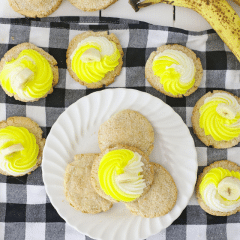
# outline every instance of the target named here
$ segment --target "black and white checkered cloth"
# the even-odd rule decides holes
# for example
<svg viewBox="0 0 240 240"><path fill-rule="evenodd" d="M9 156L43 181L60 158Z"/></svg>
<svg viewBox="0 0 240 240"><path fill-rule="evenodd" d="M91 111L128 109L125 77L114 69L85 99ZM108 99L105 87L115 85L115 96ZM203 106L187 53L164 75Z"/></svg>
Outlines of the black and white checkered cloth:
<svg viewBox="0 0 240 240"><path fill-rule="evenodd" d="M161 99L172 107L182 118L189 128L196 145L198 156L199 172L207 165L217 160L228 159L240 164L240 145L227 150L219 150L207 147L197 139L193 133L190 119L193 108L197 100L207 92L216 89L224 89L235 94L240 97L240 64L232 53L224 44L213 30L198 32L191 32L169 27L158 26L136 21L112 18L84 17L62 17L58 18L32 19L0 19L0 58L2 58L6 51L18 44L24 42L30 42L42 48L54 56L58 63L60 76L60 80L53 93L46 98L33 103L22 103L8 96L0 88L0 121L12 116L26 116L31 118L41 126L46 137L52 125L63 111L70 105L80 98L96 90L87 89L73 80L66 70L66 51L70 40L76 35L84 31L91 30L97 31L104 30L114 33L119 39L124 51L124 65L121 73L114 83L106 88L112 88L123 87L132 88L149 93ZM90 239L72 228L59 216L51 204L46 194L42 178L41 168L39 168L30 175L16 178L0 175L0 240L65 240L77 240ZM151 87L145 80L144 67L149 55L156 47L167 43L177 43L185 46L193 50L201 60L204 71L202 82L198 90L187 98L177 99L165 96ZM240 240L240 213L227 217L216 217L205 213L199 206L194 195L181 215L171 226L154 236L149 237L148 240L235 240Z"/></svg>

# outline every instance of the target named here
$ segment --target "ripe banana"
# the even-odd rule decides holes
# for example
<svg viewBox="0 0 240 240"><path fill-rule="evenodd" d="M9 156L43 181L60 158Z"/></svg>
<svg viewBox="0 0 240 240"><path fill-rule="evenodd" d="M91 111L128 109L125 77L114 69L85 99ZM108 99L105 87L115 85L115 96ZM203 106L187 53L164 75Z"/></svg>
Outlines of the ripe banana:
<svg viewBox="0 0 240 240"><path fill-rule="evenodd" d="M12 145L6 148L1 150L1 152L2 156L6 156L15 152L21 151L25 148L21 145L23 144L16 144Z"/></svg>
<svg viewBox="0 0 240 240"><path fill-rule="evenodd" d="M216 32L229 48L237 58L240 62L240 18L235 11L226 0L143 0L145 1L137 0L129 0L130 3L137 12L141 8L157 3L165 3L177 6L189 8L197 12L205 18ZM240 0L235 0L236 3L240 3Z"/></svg>
<svg viewBox="0 0 240 240"><path fill-rule="evenodd" d="M240 196L240 180L238 178L232 177L225 177L218 185L218 192L220 195L228 200L237 200Z"/></svg>
<svg viewBox="0 0 240 240"><path fill-rule="evenodd" d="M90 62L99 61L101 60L101 56L100 51L94 48L90 48L88 49L81 55L80 59L84 62Z"/></svg>

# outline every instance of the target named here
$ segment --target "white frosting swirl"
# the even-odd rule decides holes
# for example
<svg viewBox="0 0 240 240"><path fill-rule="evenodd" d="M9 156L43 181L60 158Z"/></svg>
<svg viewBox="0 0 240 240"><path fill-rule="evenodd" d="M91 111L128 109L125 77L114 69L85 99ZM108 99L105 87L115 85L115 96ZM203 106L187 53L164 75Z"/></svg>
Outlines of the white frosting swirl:
<svg viewBox="0 0 240 240"><path fill-rule="evenodd" d="M115 48L111 41L104 37L99 37L91 36L86 38L79 43L78 43L77 47L74 51L70 57L70 59L72 59L78 49L82 46L86 44L91 44L95 45L100 48L100 52L101 56L102 57L106 55L110 56L114 53L115 49Z"/></svg>
<svg viewBox="0 0 240 240"><path fill-rule="evenodd" d="M121 189L124 193L137 195L143 193L143 189L146 187L145 180L142 175L139 174L143 171L142 166L144 165L141 160L141 156L136 152L135 152L133 157L125 167L124 169L124 173L116 176L115 181L115 182L119 189Z"/></svg>
<svg viewBox="0 0 240 240"><path fill-rule="evenodd" d="M239 207L240 205L240 199L236 201L227 201L229 202L229 205L225 204L228 202L226 201L224 201L217 191L217 189L214 184L209 184L205 189L203 195L205 196L203 196L205 204L210 208L215 211L228 212L232 211Z"/></svg>
<svg viewBox="0 0 240 240"><path fill-rule="evenodd" d="M230 105L237 108L239 112L240 110L240 105L239 105L237 100L236 99L236 98L231 95L227 93L214 93L212 96L208 97L204 100L204 104L210 101L214 101L219 100L217 99L223 100Z"/></svg>
<svg viewBox="0 0 240 240"><path fill-rule="evenodd" d="M195 75L195 68L193 60L184 53L180 51L176 50L167 49L160 53L156 55L153 61L157 60L161 57L169 57L175 60L179 63L179 65L175 64L173 64L166 68L174 68L176 72L180 73L181 74L180 81L181 83L186 84L192 81Z"/></svg>

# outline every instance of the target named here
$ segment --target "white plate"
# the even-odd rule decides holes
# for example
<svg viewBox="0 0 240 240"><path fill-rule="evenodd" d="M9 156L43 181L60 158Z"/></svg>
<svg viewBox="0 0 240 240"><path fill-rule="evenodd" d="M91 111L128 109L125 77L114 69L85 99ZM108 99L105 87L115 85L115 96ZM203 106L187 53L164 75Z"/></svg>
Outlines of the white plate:
<svg viewBox="0 0 240 240"><path fill-rule="evenodd" d="M61 217L70 225L82 233L96 239L113 240L135 240L145 238L157 233L171 224L181 213L187 205L190 198L193 192L197 174L197 158L196 151L193 140L187 127L184 123L179 115L169 106L159 99L149 94L135 90L125 89L110 89L96 92L95 92L78 100L62 113L53 126L47 138L43 154L43 178L48 196L51 202ZM146 116L153 126L155 134L155 146L153 151L150 156L150 161L159 163L165 167L173 177L177 186L178 192L178 198L175 206L166 216L150 219L132 215L123 203L116 203L109 211L93 215L81 213L70 206L65 198L63 184L65 168L73 159L73 155L81 153L96 153L100 152L98 145L97 136L98 130L100 125L114 114L123 109L130 109L135 110Z"/></svg>

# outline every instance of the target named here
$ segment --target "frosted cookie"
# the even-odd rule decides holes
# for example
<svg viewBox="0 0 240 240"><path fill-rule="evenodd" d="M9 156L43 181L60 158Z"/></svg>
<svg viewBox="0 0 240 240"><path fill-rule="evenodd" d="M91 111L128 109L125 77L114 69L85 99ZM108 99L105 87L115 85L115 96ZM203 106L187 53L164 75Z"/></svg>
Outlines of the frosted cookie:
<svg viewBox="0 0 240 240"><path fill-rule="evenodd" d="M25 117L11 117L4 121L0 122L0 173L4 175L17 176L21 176L27 174L29 174L33 171L38 167L39 167L42 161L42 153L45 142L45 138L42 138L42 131L38 124L33 121L29 118Z"/></svg>
<svg viewBox="0 0 240 240"><path fill-rule="evenodd" d="M10 5L13 9L14 11L26 16L27 17L35 18L38 17L40 18L45 17L56 11L62 2L62 0L50 0L52 1L46 0L8 0Z"/></svg>
<svg viewBox="0 0 240 240"><path fill-rule="evenodd" d="M76 81L85 86L89 88L100 88L106 85L106 86L110 84L114 81L115 77L119 75L122 68L123 60L122 62L123 53L122 48L117 37L113 33L109 35L106 31L104 32L96 32L88 31L74 37L71 41L67 50L67 68L72 78Z"/></svg>
<svg viewBox="0 0 240 240"><path fill-rule="evenodd" d="M116 2L118 0L68 0L70 3L79 9L85 11L95 11L99 10L104 9Z"/></svg>
<svg viewBox="0 0 240 240"><path fill-rule="evenodd" d="M71 206L78 210L82 211L84 213L89 213L94 214L109 210L113 204L96 193L91 184L91 171L92 165L94 160L99 154L88 153L90 154L83 154L75 155L74 161L68 164L65 172L64 183L65 195L67 199Z"/></svg>
<svg viewBox="0 0 240 240"><path fill-rule="evenodd" d="M219 91L217 90L212 92L214 93L209 92L199 99L195 106L193 110L192 119L192 123L194 132L203 143L208 146L212 146L215 148L229 148L233 146L237 145L240 140L240 111L239 98L230 93L223 91Z"/></svg>
<svg viewBox="0 0 240 240"><path fill-rule="evenodd" d="M23 43L14 47L7 52L2 59L0 63L0 83L3 89L7 95L12 96L16 99L23 102L33 102L45 97L49 94L53 92L53 88L58 82L59 75L58 74L58 69L56 60L49 54L42 49L37 47L30 43Z"/></svg>
<svg viewBox="0 0 240 240"><path fill-rule="evenodd" d="M129 202L135 200L148 191L153 181L153 167L149 163L148 156L141 151L136 148L127 146L117 145L115 148L107 149L98 156L95 160L92 167L91 176L91 182L94 188L99 195L108 200L112 202L119 202L117 201Z"/></svg>
<svg viewBox="0 0 240 240"><path fill-rule="evenodd" d="M168 96L178 98L189 95L196 91L200 84L202 78L203 72L202 66L200 60L193 51L181 45L174 44L172 45L164 45L157 48L157 51L152 52L146 63L145 70L145 75L149 83L157 90Z"/></svg>
<svg viewBox="0 0 240 240"><path fill-rule="evenodd" d="M154 133L153 128L150 122L141 114L139 112L127 109L128 110L123 110L115 114L109 119L100 126L98 133L98 140L101 151L105 150L104 149L113 147L118 144L121 144L135 147L139 149L145 153L145 154L149 155L153 149L154 145Z"/></svg>
<svg viewBox="0 0 240 240"><path fill-rule="evenodd" d="M223 160L221 161L217 161L208 166L204 168L203 173L199 175L196 187L196 195L199 203L202 209L208 213L212 215L219 216L228 216L236 213L240 211L240 168L237 164L227 160Z"/></svg>
<svg viewBox="0 0 240 240"><path fill-rule="evenodd" d="M170 212L175 205L177 200L177 188L173 179L169 172L165 168L160 165L156 163L149 163L153 166L154 172L154 178L153 183L150 188L148 192L133 202L125 203L126 207L135 215L139 215L146 218L153 218L157 217L162 216Z"/></svg>

